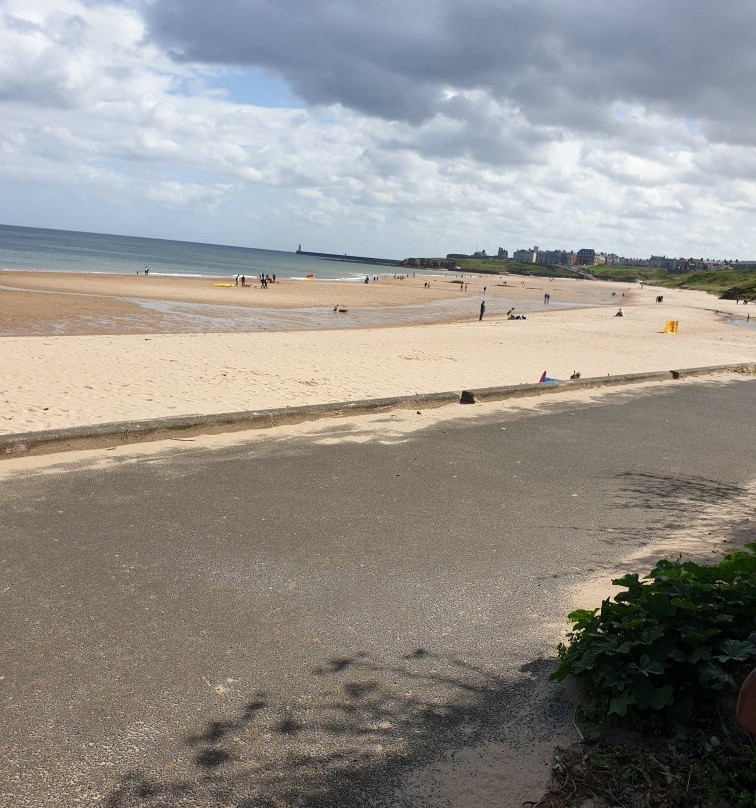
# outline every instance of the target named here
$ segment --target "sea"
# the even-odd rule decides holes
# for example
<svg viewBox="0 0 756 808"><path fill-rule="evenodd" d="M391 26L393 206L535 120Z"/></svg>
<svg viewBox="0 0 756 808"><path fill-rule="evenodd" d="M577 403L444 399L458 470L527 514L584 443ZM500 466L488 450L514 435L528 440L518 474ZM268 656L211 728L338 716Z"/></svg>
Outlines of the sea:
<svg viewBox="0 0 756 808"><path fill-rule="evenodd" d="M401 267L326 259L281 251L149 238L4 225L0 225L0 270L72 273L141 274L148 266L150 275L223 278L229 279L236 275L255 277L264 272L279 279L306 280L309 274L317 281L363 282L366 277L401 274ZM110 316L106 325L117 333L140 333L155 326L150 317L157 311L161 317L161 327L171 332L206 333L328 329L412 324L418 322L442 322L469 314L462 300L440 301L422 305L367 307L350 311L348 317L335 316L332 308L267 309L248 306L195 304L135 298L121 298L140 307L145 317L132 314ZM40 333L67 334L81 323L65 321L42 324ZM0 336L20 336L29 334L28 324L13 327L0 321ZM416 275L438 276L441 272L413 270ZM473 302L473 313L477 312L477 303Z"/></svg>
<svg viewBox="0 0 756 808"><path fill-rule="evenodd" d="M317 280L359 281L370 275L393 274L400 270L394 267L318 258L281 251L169 240L5 225L0 225L0 270L14 270L93 273L135 274L149 267L150 274L204 277L231 277L237 274L256 276L263 272L284 279L305 279L309 273Z"/></svg>

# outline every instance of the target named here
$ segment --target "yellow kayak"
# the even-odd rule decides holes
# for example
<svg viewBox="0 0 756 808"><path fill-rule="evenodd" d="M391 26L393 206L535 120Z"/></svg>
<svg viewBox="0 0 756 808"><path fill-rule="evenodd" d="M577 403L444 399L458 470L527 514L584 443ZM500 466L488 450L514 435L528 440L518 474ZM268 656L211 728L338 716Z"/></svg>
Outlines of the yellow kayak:
<svg viewBox="0 0 756 808"><path fill-rule="evenodd" d="M235 286L235 284L231 283L213 283L212 286L217 287L222 287L231 288Z"/></svg>

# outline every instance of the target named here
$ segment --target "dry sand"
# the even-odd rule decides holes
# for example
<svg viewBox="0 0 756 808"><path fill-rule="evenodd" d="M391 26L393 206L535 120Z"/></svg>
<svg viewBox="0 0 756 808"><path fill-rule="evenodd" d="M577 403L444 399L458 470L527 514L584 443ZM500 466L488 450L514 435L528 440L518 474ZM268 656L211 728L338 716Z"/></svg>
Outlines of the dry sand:
<svg viewBox="0 0 756 808"><path fill-rule="evenodd" d="M545 369L550 377L565 379L576 369L584 378L638 372L756 361L756 330L728 324L726 315L745 317L750 308L697 292L646 289L631 291L626 284L569 281L510 278L507 288L491 277L472 281L466 294L445 279L434 280L429 291L421 278L368 284L284 282L266 290L213 288L207 279L195 279L0 272L0 284L39 290L26 292L0 290L0 333L12 322L21 328L13 333L40 334L39 323L52 324L61 335L0 337L0 434L179 415L219 413L536 382ZM198 303L256 297L254 305L283 306L290 310L337 299L356 313L374 306L409 304L415 324L398 327L235 333L161 333L161 312L144 313L139 304L122 300L147 287L156 298ZM481 323L476 317L485 284L487 306L541 303L545 289L555 298L594 304L595 308L543 310L529 313L526 321L510 321L489 312ZM473 312L465 321L423 324L428 308L415 304L433 298L466 297ZM150 333L98 333L114 307L125 307ZM680 321L678 334L662 333L667 318ZM613 317L619 302L626 312L623 318ZM76 335L68 336L65 325L74 321ZM663 305L653 303L657 292L666 296Z"/></svg>

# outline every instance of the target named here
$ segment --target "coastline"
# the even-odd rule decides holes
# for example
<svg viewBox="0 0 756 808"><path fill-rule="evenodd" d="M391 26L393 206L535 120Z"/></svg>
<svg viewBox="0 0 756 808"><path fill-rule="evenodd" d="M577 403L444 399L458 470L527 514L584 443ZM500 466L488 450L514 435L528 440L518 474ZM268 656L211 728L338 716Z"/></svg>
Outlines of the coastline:
<svg viewBox="0 0 756 808"><path fill-rule="evenodd" d="M699 292L665 290L665 303L655 304L656 288L629 289L627 285L567 280L507 279L508 286L492 285L489 279L469 278L467 292L459 292L459 284L412 279L363 284L283 282L265 289L216 288L204 280L27 273L25 292L0 290L2 324L16 323L17 334L0 337L0 360L4 369L0 415L0 435L165 417L250 411L533 383L546 371L549 377L566 380L575 369L585 378L756 361L756 330L730 325L726 319L742 314L743 307ZM277 330L210 333L182 330L161 311L119 299L122 294L133 294L136 283L144 299L223 307L236 318L237 306L266 307L270 317L289 317L294 326ZM465 316L428 324L428 307L458 299L464 304ZM373 313L380 327L336 327L360 311ZM386 304L408 315L404 325L384 325L381 318ZM319 307L329 327L307 329L306 310ZM509 321L495 309L513 305L528 312L526 321ZM663 333L668 318L680 322L678 334ZM557 304L585 307L572 308L543 305L544 288ZM487 314L481 323L477 319L484 286ZM332 314L334 301L350 309L346 315ZM0 272L1 286L20 281ZM613 317L619 302L625 309L625 318Z"/></svg>

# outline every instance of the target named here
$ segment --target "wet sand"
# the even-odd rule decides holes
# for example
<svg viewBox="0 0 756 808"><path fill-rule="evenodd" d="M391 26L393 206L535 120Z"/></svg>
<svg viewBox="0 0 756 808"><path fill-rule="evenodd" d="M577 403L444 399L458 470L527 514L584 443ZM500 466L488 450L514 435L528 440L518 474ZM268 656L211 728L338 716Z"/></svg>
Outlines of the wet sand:
<svg viewBox="0 0 756 808"><path fill-rule="evenodd" d="M608 284L561 279L551 282L547 279L488 276L465 278L466 287L462 292L455 276L407 277L404 281L383 275L378 282L299 281L283 280L262 289L258 283L248 287L217 287L218 279L168 276L10 272L0 272L0 336L171 333L245 333L249 332L359 328L468 320L477 316L484 296L488 315L502 314L514 306L520 312L551 308L611 305L628 289L627 284ZM550 306L545 305L542 298L547 290L553 297Z"/></svg>

